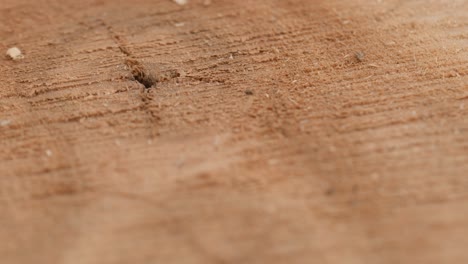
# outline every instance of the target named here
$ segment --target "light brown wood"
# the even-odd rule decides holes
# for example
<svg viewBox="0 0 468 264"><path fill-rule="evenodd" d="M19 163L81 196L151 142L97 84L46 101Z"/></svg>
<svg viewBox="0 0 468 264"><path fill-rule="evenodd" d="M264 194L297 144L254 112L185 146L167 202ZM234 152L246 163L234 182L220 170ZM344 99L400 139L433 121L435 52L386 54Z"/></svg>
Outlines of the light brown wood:
<svg viewBox="0 0 468 264"><path fill-rule="evenodd" d="M17 46L25 56L21 61L0 58L0 263L61 263L65 264L156 263L468 263L468 34L468 4L467 0L435 1L366 0L338 1L303 0L265 1L192 0L182 7L169 0L102 1L82 0L0 0L0 51Z"/></svg>

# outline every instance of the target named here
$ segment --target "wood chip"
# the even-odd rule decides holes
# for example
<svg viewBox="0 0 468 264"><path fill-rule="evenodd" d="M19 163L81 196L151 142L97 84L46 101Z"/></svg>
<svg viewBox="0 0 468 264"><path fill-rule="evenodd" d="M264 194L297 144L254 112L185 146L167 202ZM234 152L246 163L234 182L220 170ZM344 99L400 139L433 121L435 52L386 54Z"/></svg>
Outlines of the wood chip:
<svg viewBox="0 0 468 264"><path fill-rule="evenodd" d="M174 0L175 3L179 5L184 5L188 3L188 0Z"/></svg>
<svg viewBox="0 0 468 264"><path fill-rule="evenodd" d="M11 47L13 48L8 49L6 53L6 55L12 59L13 60L19 60L24 58L24 56L19 48L15 47Z"/></svg>

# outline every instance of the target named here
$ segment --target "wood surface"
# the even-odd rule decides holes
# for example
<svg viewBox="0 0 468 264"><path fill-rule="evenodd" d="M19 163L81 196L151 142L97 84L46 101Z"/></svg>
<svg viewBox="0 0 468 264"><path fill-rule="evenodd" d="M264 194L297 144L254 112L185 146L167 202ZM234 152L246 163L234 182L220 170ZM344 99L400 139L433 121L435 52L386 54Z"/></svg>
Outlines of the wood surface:
<svg viewBox="0 0 468 264"><path fill-rule="evenodd" d="M191 0L184 6L169 0L0 0L0 52L15 46L21 49L25 59L12 61L2 55L0 61L0 262L10 264L42 263L77 264L156 263L328 263L333 264L386 263L468 263L468 0L238 0Z"/></svg>

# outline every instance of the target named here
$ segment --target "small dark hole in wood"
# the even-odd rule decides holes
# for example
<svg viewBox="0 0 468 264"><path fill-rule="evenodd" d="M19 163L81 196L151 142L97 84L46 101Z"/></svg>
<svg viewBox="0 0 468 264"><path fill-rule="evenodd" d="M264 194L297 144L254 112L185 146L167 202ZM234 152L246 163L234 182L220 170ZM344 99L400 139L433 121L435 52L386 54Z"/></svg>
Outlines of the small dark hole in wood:
<svg viewBox="0 0 468 264"><path fill-rule="evenodd" d="M145 86L146 89L150 88L156 84L157 80L156 80L149 74L147 72L144 68L138 61L130 59L126 61L126 64L130 69L134 79L138 82Z"/></svg>
<svg viewBox="0 0 468 264"><path fill-rule="evenodd" d="M133 74L134 79L145 86L145 88L151 88L154 84L155 83L152 79L152 78L143 73Z"/></svg>

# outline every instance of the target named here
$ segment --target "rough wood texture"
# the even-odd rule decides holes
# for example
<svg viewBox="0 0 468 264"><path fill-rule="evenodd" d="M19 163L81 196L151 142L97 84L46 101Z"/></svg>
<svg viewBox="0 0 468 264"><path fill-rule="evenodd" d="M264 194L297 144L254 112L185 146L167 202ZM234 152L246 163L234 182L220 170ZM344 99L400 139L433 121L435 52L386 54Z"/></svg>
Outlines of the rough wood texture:
<svg viewBox="0 0 468 264"><path fill-rule="evenodd" d="M117 263L406 263L468 263L468 2L464 0L374 0L331 1L309 0L229 0L194 1L182 7L169 0L100 1L96 0L0 0L0 51L18 45L26 57L19 61L0 58L0 252L2 263L112 264Z"/></svg>

